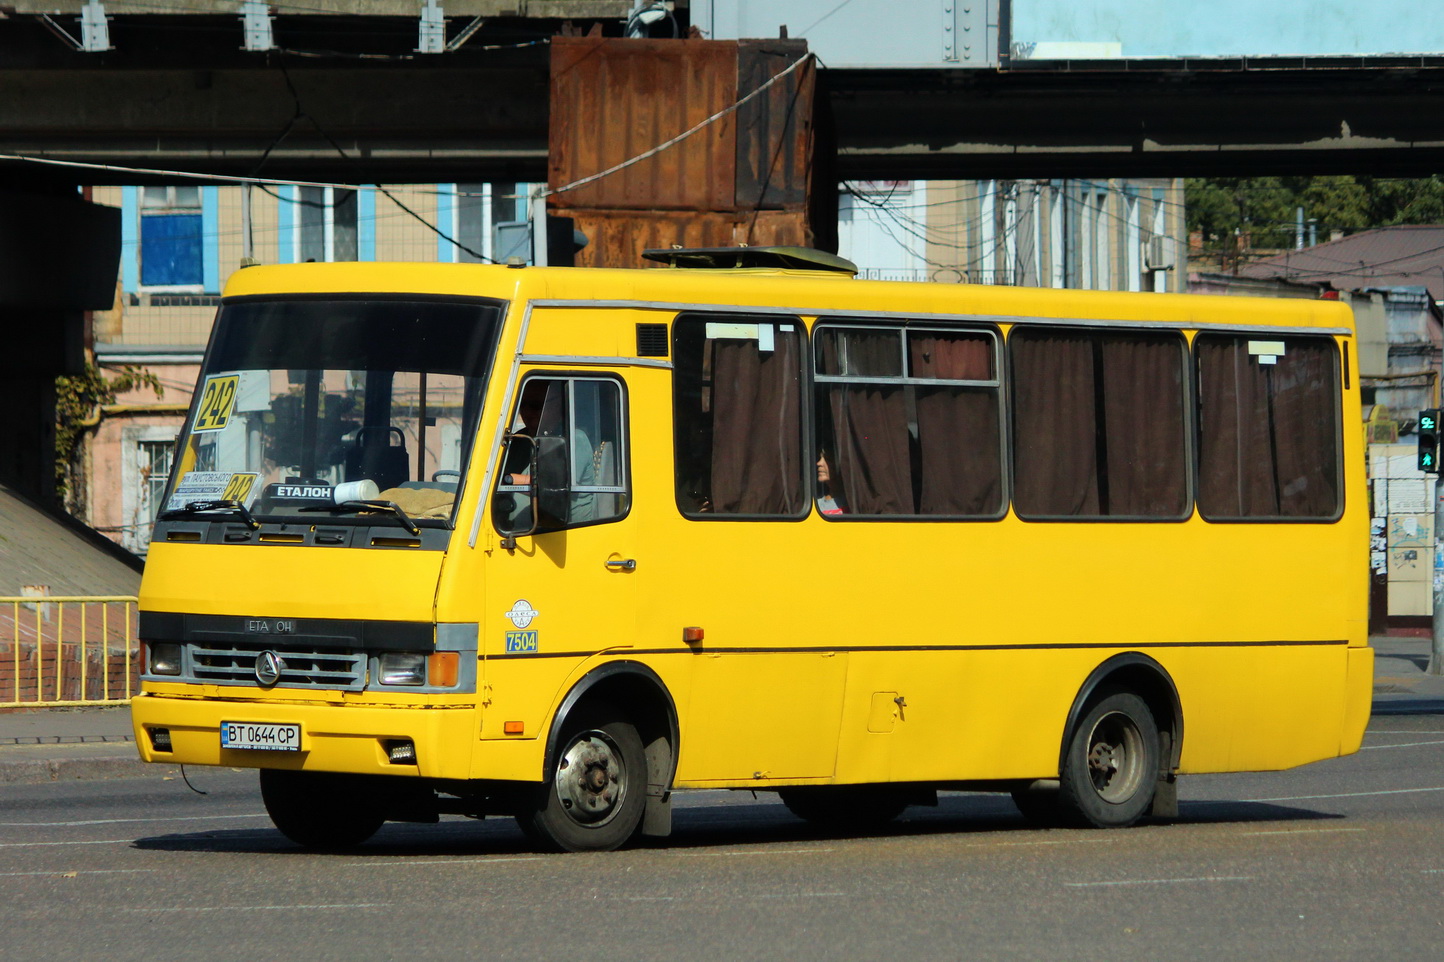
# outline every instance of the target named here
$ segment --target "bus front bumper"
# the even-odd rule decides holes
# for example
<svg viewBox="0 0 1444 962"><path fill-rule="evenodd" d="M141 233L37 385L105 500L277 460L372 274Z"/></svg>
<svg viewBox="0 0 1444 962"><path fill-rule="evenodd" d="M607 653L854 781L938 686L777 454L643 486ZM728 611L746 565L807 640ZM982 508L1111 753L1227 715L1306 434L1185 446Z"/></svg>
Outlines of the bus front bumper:
<svg viewBox="0 0 1444 962"><path fill-rule="evenodd" d="M475 706L420 707L363 705L322 705L291 702L260 703L251 701L184 698L142 693L131 701L136 744L144 762L216 765L240 768L274 768L451 779L469 778L478 722ZM253 726L299 726L299 747L295 751L221 747L221 726L226 723Z"/></svg>

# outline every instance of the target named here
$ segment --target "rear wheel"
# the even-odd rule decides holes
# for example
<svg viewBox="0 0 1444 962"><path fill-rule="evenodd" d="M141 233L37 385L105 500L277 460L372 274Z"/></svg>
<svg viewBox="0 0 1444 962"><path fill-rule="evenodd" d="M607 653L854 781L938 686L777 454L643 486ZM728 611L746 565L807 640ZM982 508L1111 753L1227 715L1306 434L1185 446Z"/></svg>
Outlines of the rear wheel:
<svg viewBox="0 0 1444 962"><path fill-rule="evenodd" d="M779 790L780 799L793 814L809 822L835 830L846 831L876 830L895 820L911 804L907 792L884 786L808 786Z"/></svg>
<svg viewBox="0 0 1444 962"><path fill-rule="evenodd" d="M1146 703L1132 692L1116 692L1100 699L1086 712L1071 735L1060 775L1059 799L1064 816L1074 824L1097 827L1122 827L1134 823L1147 811L1155 791L1160 767L1160 740L1155 721Z"/></svg>
<svg viewBox="0 0 1444 962"><path fill-rule="evenodd" d="M639 829L645 805L647 766L642 742L634 727L610 707L598 705L575 712L566 720L549 781L533 800L533 804L517 816L523 831L541 848L554 851L608 851L624 845Z"/></svg>
<svg viewBox="0 0 1444 962"><path fill-rule="evenodd" d="M386 820L374 793L367 790L366 778L341 774L267 769L260 772L260 786L263 803L273 823L287 838L304 847L321 850L339 850L355 847L370 838Z"/></svg>

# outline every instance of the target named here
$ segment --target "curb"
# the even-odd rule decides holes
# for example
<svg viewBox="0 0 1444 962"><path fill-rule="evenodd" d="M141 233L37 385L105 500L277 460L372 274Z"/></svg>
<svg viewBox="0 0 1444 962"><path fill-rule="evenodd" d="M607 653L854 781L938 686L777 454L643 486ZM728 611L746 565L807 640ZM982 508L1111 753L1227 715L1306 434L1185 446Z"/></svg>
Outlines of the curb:
<svg viewBox="0 0 1444 962"><path fill-rule="evenodd" d="M95 755L67 755L60 753L28 757L15 757L23 752L0 752L0 784L42 784L65 781L144 777L171 774L179 770L178 766L146 763L135 754L133 746L126 745L129 751Z"/></svg>
<svg viewBox="0 0 1444 962"><path fill-rule="evenodd" d="M147 774L147 765L138 758L101 757L97 758L31 759L0 761L0 783L13 784L34 784L73 780L127 777L135 777Z"/></svg>

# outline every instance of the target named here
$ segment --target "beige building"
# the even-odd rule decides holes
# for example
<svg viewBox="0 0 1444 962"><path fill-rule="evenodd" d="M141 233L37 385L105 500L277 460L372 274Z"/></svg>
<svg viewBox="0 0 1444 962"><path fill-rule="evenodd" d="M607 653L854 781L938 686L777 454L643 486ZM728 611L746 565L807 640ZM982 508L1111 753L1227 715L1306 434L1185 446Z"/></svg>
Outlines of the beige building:
<svg viewBox="0 0 1444 962"><path fill-rule="evenodd" d="M840 252L863 268L863 277L1080 289L1183 292L1187 290L1185 206L1182 179L1147 179L924 181L855 182L844 185L840 201Z"/></svg>

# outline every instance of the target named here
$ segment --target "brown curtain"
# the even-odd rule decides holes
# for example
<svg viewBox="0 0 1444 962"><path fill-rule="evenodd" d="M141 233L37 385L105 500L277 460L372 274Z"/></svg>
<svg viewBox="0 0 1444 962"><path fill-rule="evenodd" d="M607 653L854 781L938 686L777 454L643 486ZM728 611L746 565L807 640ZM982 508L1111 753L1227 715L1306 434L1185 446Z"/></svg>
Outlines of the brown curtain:
<svg viewBox="0 0 1444 962"><path fill-rule="evenodd" d="M1178 517L1185 512L1187 498L1185 412L1183 398L1183 356L1178 339L1172 336L1109 336L1100 338L1104 413L1106 513L1113 516Z"/></svg>
<svg viewBox="0 0 1444 962"><path fill-rule="evenodd" d="M832 468L841 484L849 514L914 514L906 403L901 384L829 384L825 387L837 451ZM867 376L896 376L901 375L898 333L842 330L827 331L820 340L822 374Z"/></svg>
<svg viewBox="0 0 1444 962"><path fill-rule="evenodd" d="M1040 333L1014 330L1010 340L1014 376L1015 464L1015 508L1024 516L1083 516L1099 514L1096 395L1092 338L1081 334Z"/></svg>
<svg viewBox="0 0 1444 962"><path fill-rule="evenodd" d="M1293 342L1269 374L1273 396L1272 417L1274 421L1277 455L1276 483L1279 491L1279 513L1286 517L1333 517L1340 504L1338 486L1339 468L1335 348L1331 341Z"/></svg>
<svg viewBox="0 0 1444 962"><path fill-rule="evenodd" d="M920 495L918 514L983 515L996 513L1001 507L1001 456L997 388L931 387L918 386L916 401L919 448ZM910 372L914 377L965 380L988 380L994 378L992 339L973 335L914 334L909 338Z"/></svg>
<svg viewBox="0 0 1444 962"><path fill-rule="evenodd" d="M807 502L802 471L800 346L797 334L776 333L774 351L761 353L756 340L717 340L712 342L713 426L711 473L712 510L717 513L794 515L802 512Z"/></svg>
<svg viewBox="0 0 1444 962"><path fill-rule="evenodd" d="M1323 341L1290 340L1274 365L1264 364L1249 353L1246 338L1200 335L1196 342L1200 398L1200 434L1199 507L1207 516L1221 518L1266 517L1332 517L1338 509L1338 408L1333 344Z"/></svg>

